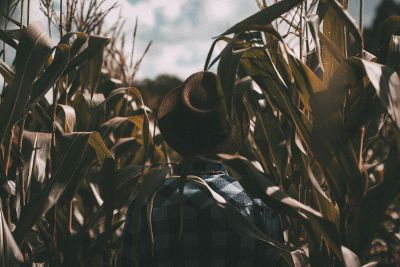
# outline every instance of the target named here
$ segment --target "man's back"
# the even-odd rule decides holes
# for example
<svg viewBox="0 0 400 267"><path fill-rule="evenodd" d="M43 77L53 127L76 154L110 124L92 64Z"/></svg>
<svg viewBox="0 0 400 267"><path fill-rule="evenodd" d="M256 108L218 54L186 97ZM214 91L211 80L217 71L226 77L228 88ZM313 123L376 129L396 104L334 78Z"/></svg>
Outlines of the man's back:
<svg viewBox="0 0 400 267"><path fill-rule="evenodd" d="M146 207L143 208L140 236L140 266L230 266L277 266L279 258L278 252L272 247L264 243L240 235L233 230L208 191L204 188L192 182L184 182L183 194L180 194L181 182L173 178L173 180L167 180L154 197L151 222L147 222ZM221 163L198 162L192 169L191 174L199 176L206 181L209 186L223 197L241 212L249 220L276 240L282 241L282 230L279 216L269 208L259 199L252 199L244 191L238 181L229 175ZM124 265L129 265L132 260L132 234L131 212L128 212L124 236L124 246L123 259Z"/></svg>

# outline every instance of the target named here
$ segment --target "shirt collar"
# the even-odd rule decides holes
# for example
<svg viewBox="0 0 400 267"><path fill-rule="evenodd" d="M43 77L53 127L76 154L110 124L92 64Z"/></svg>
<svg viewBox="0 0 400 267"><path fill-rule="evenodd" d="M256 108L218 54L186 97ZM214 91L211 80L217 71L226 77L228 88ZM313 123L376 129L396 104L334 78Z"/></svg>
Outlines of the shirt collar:
<svg viewBox="0 0 400 267"><path fill-rule="evenodd" d="M227 170L223 164L221 162L208 160L203 158L196 158L187 168L187 174L195 174L193 175L200 174L220 174L224 173L227 174ZM182 173L182 165L181 163L178 167L178 173Z"/></svg>

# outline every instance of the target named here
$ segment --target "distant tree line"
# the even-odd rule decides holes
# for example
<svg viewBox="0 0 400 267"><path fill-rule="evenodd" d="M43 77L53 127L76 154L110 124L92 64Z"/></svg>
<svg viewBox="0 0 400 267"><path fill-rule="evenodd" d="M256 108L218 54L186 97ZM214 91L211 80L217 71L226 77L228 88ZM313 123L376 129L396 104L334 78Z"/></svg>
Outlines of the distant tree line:
<svg viewBox="0 0 400 267"><path fill-rule="evenodd" d="M137 82L135 85L140 90L146 104L150 108L155 111L157 111L163 97L171 90L182 84L182 80L177 77L173 75L165 74L162 74L153 79L147 79L147 78Z"/></svg>
<svg viewBox="0 0 400 267"><path fill-rule="evenodd" d="M396 15L400 14L400 3L397 3L393 0L383 0L377 8L375 12L375 16L372 25L364 30L365 49L376 55L379 49L378 44L380 43L380 39L382 38L380 29L382 24L389 16ZM399 34L400 30L399 28L396 33Z"/></svg>

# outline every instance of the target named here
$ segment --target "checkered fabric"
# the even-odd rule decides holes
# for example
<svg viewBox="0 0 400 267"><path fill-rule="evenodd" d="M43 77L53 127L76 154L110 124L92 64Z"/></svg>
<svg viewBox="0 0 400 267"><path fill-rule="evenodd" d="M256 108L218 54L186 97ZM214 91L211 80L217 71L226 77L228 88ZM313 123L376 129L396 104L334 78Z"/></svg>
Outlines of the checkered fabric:
<svg viewBox="0 0 400 267"><path fill-rule="evenodd" d="M188 267L207 266L252 266L269 267L278 266L279 255L275 248L259 241L242 236L232 230L226 219L208 191L195 183L186 181L183 188L183 197L179 192L182 183L175 179L168 179L155 195L151 221L154 243L150 241L151 237L146 216L146 207L144 207L141 218L140 245L139 259L140 265L145 267L152 266ZM222 196L252 222L276 240L283 241L282 230L279 215L267 206L259 199L252 199L243 189L239 182L229 175L221 163L205 163L203 167L192 172L206 181L211 188ZM126 220L124 232L124 246L122 257L122 266L133 266L132 239L132 216L130 207Z"/></svg>

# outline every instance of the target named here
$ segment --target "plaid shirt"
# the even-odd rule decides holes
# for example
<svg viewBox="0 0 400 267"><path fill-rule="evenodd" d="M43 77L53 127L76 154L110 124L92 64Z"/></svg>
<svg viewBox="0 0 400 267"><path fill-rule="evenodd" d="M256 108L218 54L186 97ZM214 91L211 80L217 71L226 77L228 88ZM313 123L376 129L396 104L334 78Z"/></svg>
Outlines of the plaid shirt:
<svg viewBox="0 0 400 267"><path fill-rule="evenodd" d="M151 222L154 241L153 252L151 238L146 217L146 207L143 208L140 235L139 263L142 267L154 266L167 266L174 267L185 266L189 267L206 266L260 266L269 267L278 266L279 255L276 249L264 243L247 237L241 236L230 228L229 223L226 219L210 194L206 189L192 182L186 182L183 191L183 197L179 194L180 183L175 179L170 179L165 181L163 185L155 195ZM283 241L282 229L279 215L267 206L259 199L252 199L244 190L237 180L229 176L223 165L219 163L199 162L191 173L204 179L211 188L222 196L258 227L276 240ZM132 239L132 205L128 211L124 232L124 240L122 256L122 266L133 266ZM182 234L179 238L180 229L182 229Z"/></svg>

